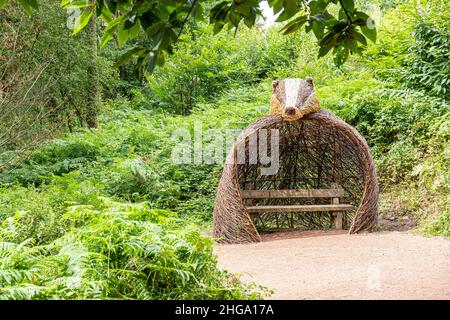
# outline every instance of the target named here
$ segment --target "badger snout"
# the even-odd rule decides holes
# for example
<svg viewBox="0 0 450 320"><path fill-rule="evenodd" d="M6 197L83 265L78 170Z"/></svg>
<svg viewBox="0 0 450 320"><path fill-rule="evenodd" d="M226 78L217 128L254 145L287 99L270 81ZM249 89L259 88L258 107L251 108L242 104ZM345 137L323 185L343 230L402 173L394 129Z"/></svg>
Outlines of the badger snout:
<svg viewBox="0 0 450 320"><path fill-rule="evenodd" d="M295 115L296 111L296 108L294 107L287 107L285 110L285 114L288 115Z"/></svg>
<svg viewBox="0 0 450 320"><path fill-rule="evenodd" d="M301 114L299 109L295 107L285 107L282 112L282 118L287 121L293 121L297 120L301 118Z"/></svg>

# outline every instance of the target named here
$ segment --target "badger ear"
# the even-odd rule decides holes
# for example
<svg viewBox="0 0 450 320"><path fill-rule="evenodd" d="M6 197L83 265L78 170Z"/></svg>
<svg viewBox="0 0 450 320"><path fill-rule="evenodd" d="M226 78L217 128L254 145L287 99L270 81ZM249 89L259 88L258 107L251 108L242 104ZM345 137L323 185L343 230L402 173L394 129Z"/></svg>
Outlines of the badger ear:
<svg viewBox="0 0 450 320"><path fill-rule="evenodd" d="M278 86L280 81L280 80L274 80L272 83L272 87L274 91Z"/></svg>
<svg viewBox="0 0 450 320"><path fill-rule="evenodd" d="M314 85L313 80L313 78L311 77L307 77L306 80L309 84Z"/></svg>

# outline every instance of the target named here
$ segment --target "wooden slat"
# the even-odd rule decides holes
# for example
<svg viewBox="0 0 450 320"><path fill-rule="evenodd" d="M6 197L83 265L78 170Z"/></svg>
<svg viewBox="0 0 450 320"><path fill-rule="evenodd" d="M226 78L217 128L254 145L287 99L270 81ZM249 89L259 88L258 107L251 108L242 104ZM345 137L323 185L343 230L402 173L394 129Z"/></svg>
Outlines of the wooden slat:
<svg viewBox="0 0 450 320"><path fill-rule="evenodd" d="M335 212L333 213L334 217L334 221L335 227L337 230L342 230L343 224L343 213L341 212ZM332 198L332 205L339 205L339 198L335 197L336 198Z"/></svg>
<svg viewBox="0 0 450 320"><path fill-rule="evenodd" d="M335 220L335 228L338 230L342 230L343 228L343 213L341 212L336 212L335 215L336 213Z"/></svg>
<svg viewBox="0 0 450 320"><path fill-rule="evenodd" d="M250 213L254 213L277 212L319 212L324 211L322 212L333 211L349 211L353 209L353 205L343 204L337 205L296 205L282 206L284 205L278 206L274 205L264 206L252 206L247 208Z"/></svg>
<svg viewBox="0 0 450 320"><path fill-rule="evenodd" d="M247 190L252 190L254 189L253 186L254 183L250 182L246 182L244 185L244 189ZM253 206L253 198L244 198L244 202L246 206Z"/></svg>
<svg viewBox="0 0 450 320"><path fill-rule="evenodd" d="M241 194L244 199L250 199L248 198L257 199L284 198L325 198L344 197L344 189L304 189L290 190L286 189L284 190L242 190Z"/></svg>

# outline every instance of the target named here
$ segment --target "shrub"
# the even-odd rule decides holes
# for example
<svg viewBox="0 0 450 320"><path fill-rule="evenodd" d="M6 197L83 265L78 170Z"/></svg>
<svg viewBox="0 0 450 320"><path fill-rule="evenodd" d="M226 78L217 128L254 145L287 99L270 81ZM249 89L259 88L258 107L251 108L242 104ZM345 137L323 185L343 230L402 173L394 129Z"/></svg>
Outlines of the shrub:
<svg viewBox="0 0 450 320"><path fill-rule="evenodd" d="M5 241L12 241L21 242L31 238L36 243L41 244L46 243L62 235L62 229L58 220L59 216L53 207L50 198L45 194L34 189L16 186L6 189L0 189L0 237Z"/></svg>
<svg viewBox="0 0 450 320"><path fill-rule="evenodd" d="M423 18L414 27L413 33L414 41L408 44L407 54L405 58L405 70L402 79L409 87L421 90L429 95L440 97L449 100L450 96L450 9L447 9L437 15L443 18L436 21L435 15L431 15Z"/></svg>
<svg viewBox="0 0 450 320"><path fill-rule="evenodd" d="M436 216L430 221L424 224L423 229L425 233L432 235L437 235L441 236L450 237L450 212L447 207L447 211L446 211L441 214Z"/></svg>
<svg viewBox="0 0 450 320"><path fill-rule="evenodd" d="M99 147L89 141L84 140L79 137L72 137L68 139L56 139L47 143L41 148L36 150L26 161L23 161L21 166L17 167L13 166L5 168L5 172L0 177L0 182L9 183L18 182L24 185L32 184L36 186L41 185L50 175L60 175L81 169L87 166L93 165L100 153Z"/></svg>

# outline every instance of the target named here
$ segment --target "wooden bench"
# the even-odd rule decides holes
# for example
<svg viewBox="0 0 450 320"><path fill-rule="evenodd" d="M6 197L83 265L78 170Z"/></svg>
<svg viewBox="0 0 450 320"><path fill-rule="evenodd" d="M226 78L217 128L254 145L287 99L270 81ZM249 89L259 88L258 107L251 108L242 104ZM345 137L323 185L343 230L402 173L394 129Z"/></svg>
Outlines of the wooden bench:
<svg viewBox="0 0 450 320"><path fill-rule="evenodd" d="M336 229L342 229L343 225L343 212L353 210L354 206L347 204L340 204L340 198L344 197L344 190L338 187L334 187L331 189L299 189L291 190L287 189L283 190L242 190L241 194L247 209L253 221L257 215L265 213L290 212L332 212ZM327 198L331 199L330 204L306 205L253 205L253 199L316 199L318 198Z"/></svg>

